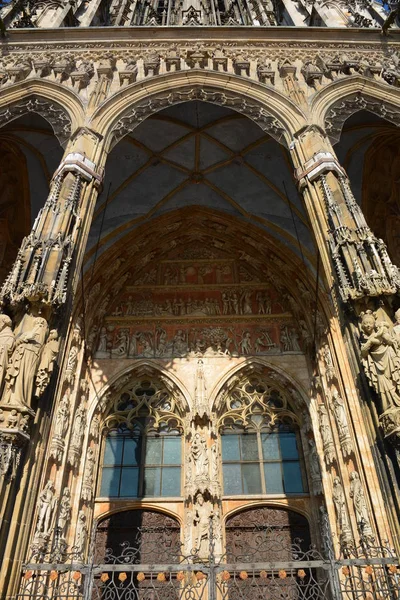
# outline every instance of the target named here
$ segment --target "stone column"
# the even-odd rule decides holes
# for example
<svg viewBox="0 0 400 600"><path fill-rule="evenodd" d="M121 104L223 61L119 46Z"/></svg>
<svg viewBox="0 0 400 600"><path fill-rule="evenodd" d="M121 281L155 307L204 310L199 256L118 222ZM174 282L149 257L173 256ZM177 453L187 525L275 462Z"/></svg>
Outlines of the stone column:
<svg viewBox="0 0 400 600"><path fill-rule="evenodd" d="M376 297L395 294L400 288L400 274L396 266L392 264L383 241L376 238L368 226L364 216L352 193L349 180L346 173L339 163L327 138L324 134L315 127L311 127L298 134L292 145L292 154L296 169L296 176L299 186L303 193L306 205L318 244L325 263L327 274L332 270L328 266L328 260L334 271L331 282L335 281L341 300L346 303L368 297ZM322 249L328 242L328 249Z"/></svg>
<svg viewBox="0 0 400 600"><path fill-rule="evenodd" d="M105 157L101 136L87 129L80 129L70 139L64 156L52 179L49 195L34 223L31 233L23 240L14 265L1 290L0 299L3 314L0 319L0 495L2 499L0 516L3 520L1 537L8 540L4 547L4 558L0 575L0 594L13 595L18 582L21 560L25 558L28 535L43 464L43 440L47 441L49 433L49 415L52 407L50 394L44 394L55 372L59 348L68 326L73 297L78 281L95 204L102 182L102 167ZM29 457L35 453L35 461L29 464Z"/></svg>
<svg viewBox="0 0 400 600"><path fill-rule="evenodd" d="M316 126L310 126L298 133L290 146L299 188L302 194L321 259L321 277L330 293L333 303L330 324L329 344L338 367L336 380L328 371L332 368L326 364L327 380L328 408L334 410L334 399L340 395L352 422L356 436L354 447L354 456L345 457L346 466L342 465L341 476L345 482L363 480L363 484L369 495L369 506L373 506L369 521L372 529L376 529L382 540L389 535L387 500L378 480L379 464L375 462L371 448L376 442L376 432L366 416L366 407L359 399L360 389L359 378L362 348L359 342L358 316L362 310L375 306L380 313L379 318L386 321L387 327L380 323L382 331L378 331L375 322L371 324L374 335L392 337L387 329L391 323L389 314L390 299L400 288L400 273L388 256L384 242L376 238L366 222L363 212L353 196L347 174L340 164L325 133ZM384 434L388 437L389 431L381 419L380 423ZM324 347L319 347L319 354L324 356ZM353 515L359 529L358 516ZM366 400L371 398L367 389ZM391 352L395 354L394 343Z"/></svg>

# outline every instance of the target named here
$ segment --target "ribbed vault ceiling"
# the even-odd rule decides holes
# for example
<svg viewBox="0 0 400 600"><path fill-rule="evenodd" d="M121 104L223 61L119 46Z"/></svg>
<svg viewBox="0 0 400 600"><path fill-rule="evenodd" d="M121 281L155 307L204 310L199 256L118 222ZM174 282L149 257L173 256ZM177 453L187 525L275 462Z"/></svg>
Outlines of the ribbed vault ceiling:
<svg viewBox="0 0 400 600"><path fill-rule="evenodd" d="M88 247L87 260L91 260L98 241L100 254L119 239L144 222L168 212L190 206L196 206L222 211L258 225L297 254L313 262L313 244L306 218L292 176L292 166L284 148L259 128L254 122L240 114L225 108L197 101L177 105L154 115L143 122L117 145L109 156L106 168L105 190L97 205Z"/></svg>

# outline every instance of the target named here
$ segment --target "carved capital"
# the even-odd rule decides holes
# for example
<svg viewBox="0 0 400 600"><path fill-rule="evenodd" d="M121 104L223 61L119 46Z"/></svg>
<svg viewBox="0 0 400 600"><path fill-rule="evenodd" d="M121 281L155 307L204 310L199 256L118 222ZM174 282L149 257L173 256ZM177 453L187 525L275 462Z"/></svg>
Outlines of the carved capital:
<svg viewBox="0 0 400 600"><path fill-rule="evenodd" d="M304 178L311 182L318 178L322 174L330 171L335 172L339 175L346 176L346 173L332 153L326 151L316 153L313 157L304 163L303 166L296 169L295 174L296 178L300 183Z"/></svg>
<svg viewBox="0 0 400 600"><path fill-rule="evenodd" d="M95 163L88 159L83 153L75 152L69 154L64 158L54 175L55 178L68 172L73 172L77 174L79 173L86 181L90 181L94 179L99 183L101 183L103 177L101 173L96 172L96 167Z"/></svg>

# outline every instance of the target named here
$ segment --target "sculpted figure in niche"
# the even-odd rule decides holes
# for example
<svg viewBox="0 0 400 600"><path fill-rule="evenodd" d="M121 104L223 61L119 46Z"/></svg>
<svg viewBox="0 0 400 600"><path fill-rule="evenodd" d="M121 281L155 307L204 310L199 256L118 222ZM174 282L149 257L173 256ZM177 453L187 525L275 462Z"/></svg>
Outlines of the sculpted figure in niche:
<svg viewBox="0 0 400 600"><path fill-rule="evenodd" d="M66 370L66 380L71 383L72 383L74 379L78 361L78 356L79 350L77 346L73 345L70 350L67 361Z"/></svg>
<svg viewBox="0 0 400 600"><path fill-rule="evenodd" d="M335 477L333 484L333 500L335 507L337 518L338 526L340 530L340 538L342 543L347 543L351 541L351 531L347 512L346 507L344 491L339 477Z"/></svg>
<svg viewBox="0 0 400 600"><path fill-rule="evenodd" d="M85 470L82 489L82 498L86 501L90 501L92 497L92 493L94 480L95 456L93 448L88 448L87 454Z"/></svg>
<svg viewBox="0 0 400 600"><path fill-rule="evenodd" d="M74 421L71 438L71 446L80 448L84 433L86 422L86 412L83 404L80 404L76 411L74 418Z"/></svg>
<svg viewBox="0 0 400 600"><path fill-rule="evenodd" d="M56 419L54 433L54 438L64 439L66 433L68 429L69 419L69 390L66 391L60 402L56 415Z"/></svg>
<svg viewBox="0 0 400 600"><path fill-rule="evenodd" d="M0 395L3 386L7 368L12 351L14 347L15 339L14 334L12 330L12 323L10 317L4 314L0 314Z"/></svg>
<svg viewBox="0 0 400 600"><path fill-rule="evenodd" d="M86 517L84 511L80 509L78 516L78 521L76 529L76 536L74 549L76 553L77 560L83 560L86 544L87 536L88 532L86 522Z"/></svg>
<svg viewBox="0 0 400 600"><path fill-rule="evenodd" d="M372 539L374 537L370 523L367 504L365 498L364 492L358 472L354 471L350 475L350 496L353 500L357 523L363 535Z"/></svg>
<svg viewBox="0 0 400 600"><path fill-rule="evenodd" d="M35 395L39 397L42 395L50 380L53 370L55 361L58 353L59 347L58 333L56 329L52 329L49 334L46 344L42 352L36 380L36 390Z"/></svg>
<svg viewBox="0 0 400 600"><path fill-rule="evenodd" d="M71 517L71 496L69 488L65 486L63 493L60 503L60 507L58 519L57 523L58 531L59 536L64 539L66 535L67 527Z"/></svg>
<svg viewBox="0 0 400 600"><path fill-rule="evenodd" d="M209 458L208 459L207 446L206 439L200 433L196 433L193 440L191 450L192 455L195 468L195 480L203 480L208 478Z"/></svg>
<svg viewBox="0 0 400 600"><path fill-rule="evenodd" d="M352 449L351 439L345 409L344 403L337 390L335 389L332 394L332 403L331 407L334 414L339 434L339 437L343 454L345 458L351 453Z"/></svg>
<svg viewBox="0 0 400 600"><path fill-rule="evenodd" d="M312 482L312 490L314 495L322 494L323 491L322 486L321 473L319 460L317 450L315 444L313 440L309 439L309 454L310 474Z"/></svg>
<svg viewBox="0 0 400 600"><path fill-rule="evenodd" d="M36 534L42 534L47 535L50 531L51 523L56 501L54 497L55 490L53 482L49 480L39 496L39 503L38 520L36 530Z"/></svg>
<svg viewBox="0 0 400 600"><path fill-rule="evenodd" d="M195 506L193 522L195 526L195 539L194 543L193 554L197 554L200 558L208 556L209 552L209 543L210 521L215 515L213 508L210 502L205 500L203 494L197 493L195 501Z"/></svg>
<svg viewBox="0 0 400 600"><path fill-rule="evenodd" d="M325 458L327 465L331 465L335 458L334 447L334 442L331 430L327 409L324 405L320 405L319 410L319 418L320 430L323 443L324 452Z"/></svg>
<svg viewBox="0 0 400 600"><path fill-rule="evenodd" d="M381 399L382 409L382 413L395 407L400 407L400 355L398 342L394 336L392 336L389 330L389 325L385 322L377 322L371 311L368 311L362 315L361 326L362 333L361 340L361 351L362 361L366 375L371 385L379 395Z"/></svg>
<svg viewBox="0 0 400 600"><path fill-rule="evenodd" d="M6 388L5 402L22 407L30 407L31 405L33 386L42 348L47 334L48 328L46 320L41 317L35 317L31 331L20 333L15 342L15 348L8 366L6 374Z"/></svg>

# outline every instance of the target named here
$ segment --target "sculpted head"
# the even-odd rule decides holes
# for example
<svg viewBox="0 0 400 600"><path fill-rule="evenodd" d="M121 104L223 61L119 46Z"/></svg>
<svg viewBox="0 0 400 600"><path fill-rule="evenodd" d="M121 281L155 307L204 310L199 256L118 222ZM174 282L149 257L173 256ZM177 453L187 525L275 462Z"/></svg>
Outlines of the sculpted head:
<svg viewBox="0 0 400 600"><path fill-rule="evenodd" d="M1 331L7 327L12 327L12 322L9 316L4 314L0 314L0 331Z"/></svg>
<svg viewBox="0 0 400 600"><path fill-rule="evenodd" d="M368 311L362 315L361 326L362 331L368 336L372 334L375 328L375 318L372 312Z"/></svg>
<svg viewBox="0 0 400 600"><path fill-rule="evenodd" d="M400 324L400 307L395 313L395 319L396 323Z"/></svg>

